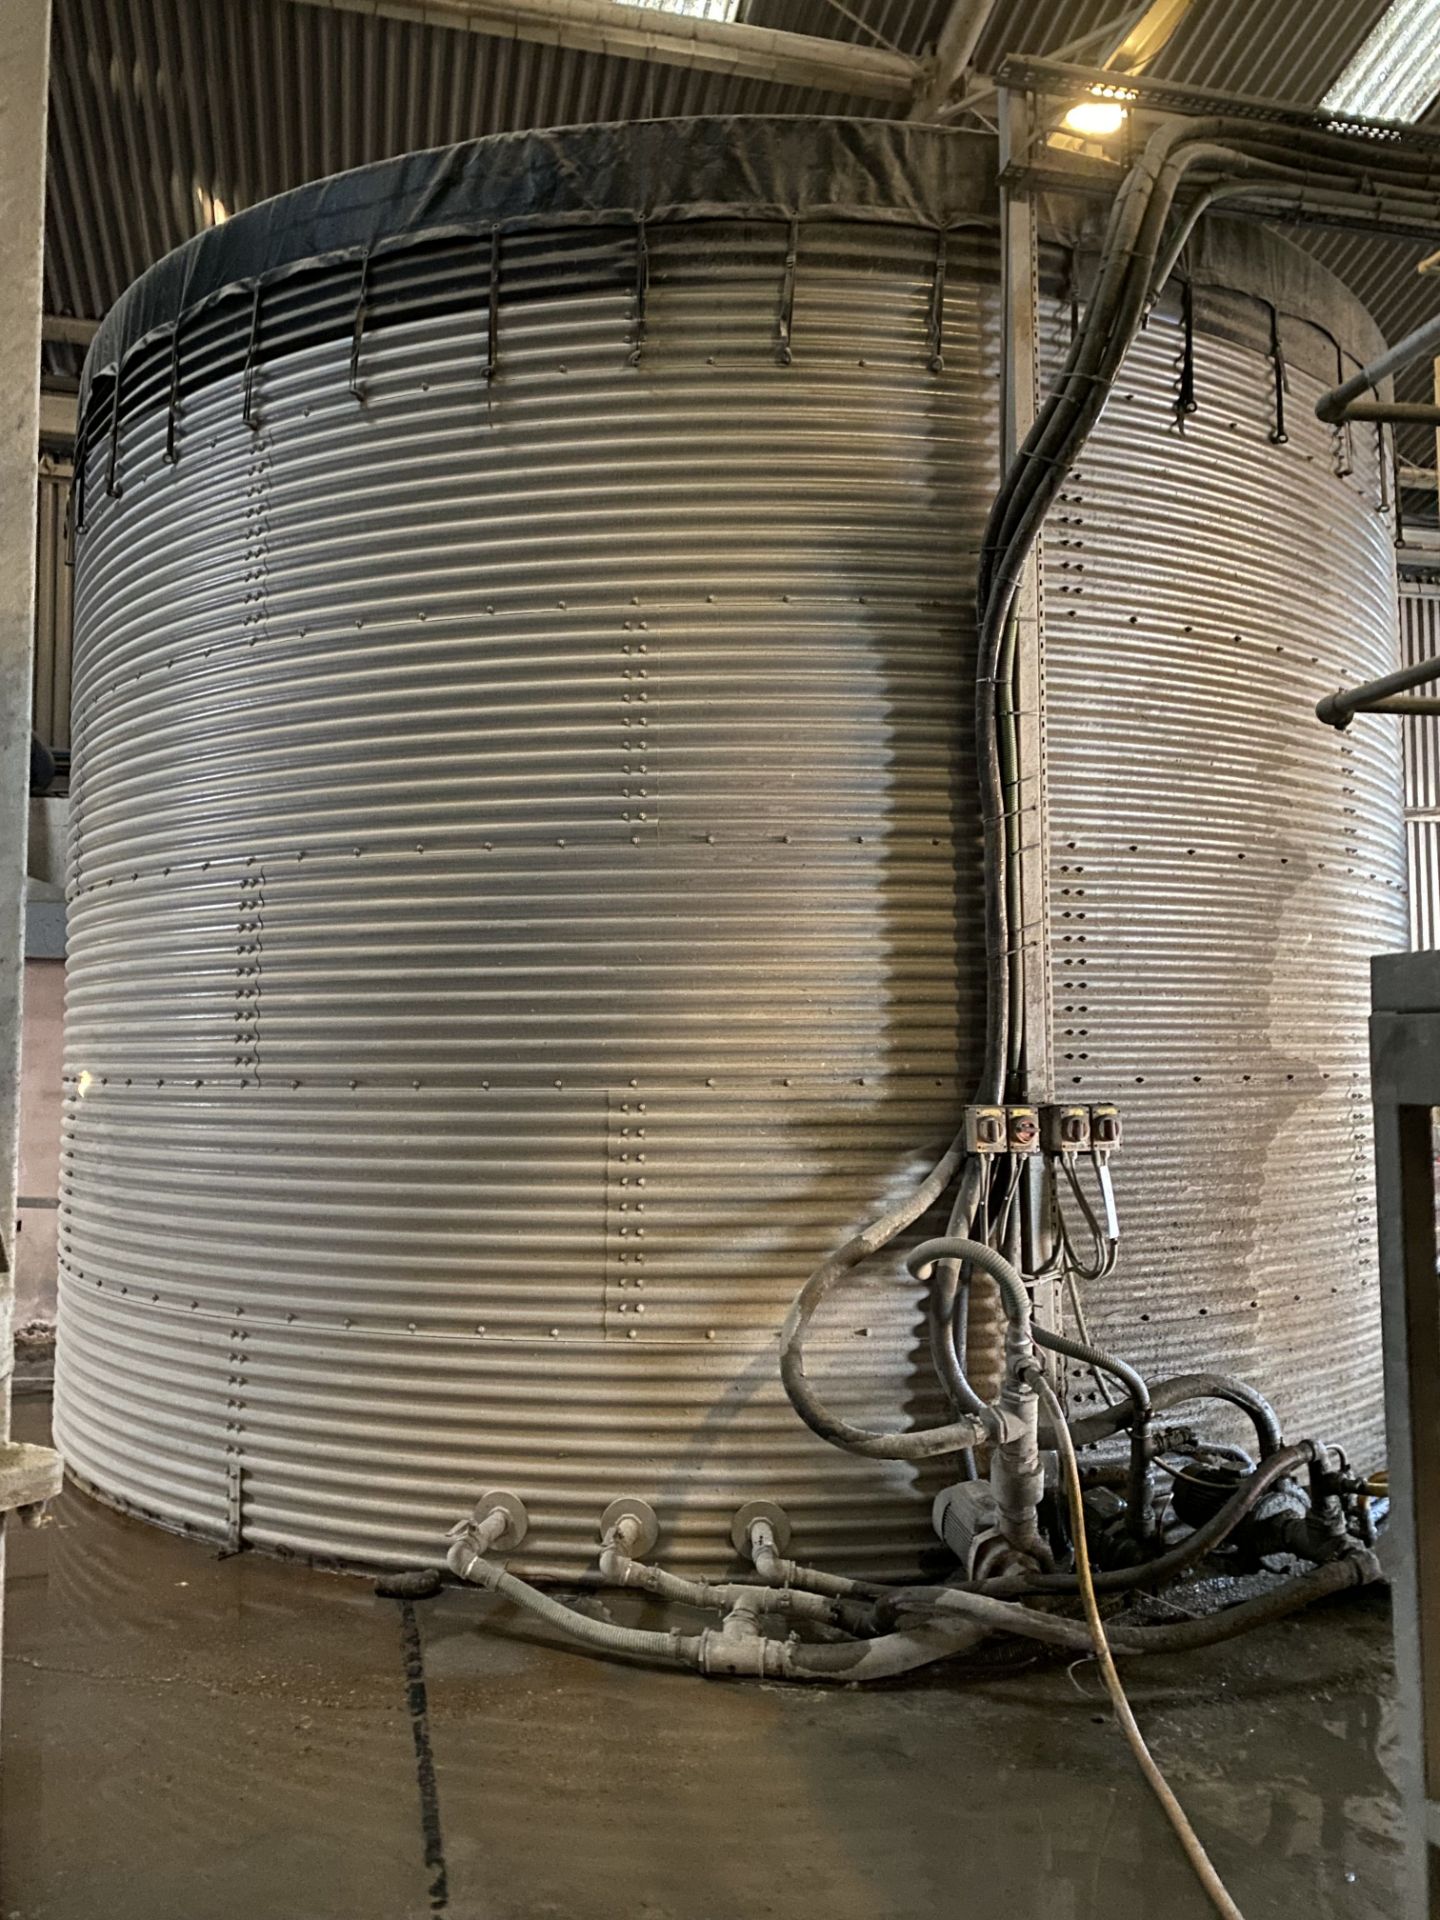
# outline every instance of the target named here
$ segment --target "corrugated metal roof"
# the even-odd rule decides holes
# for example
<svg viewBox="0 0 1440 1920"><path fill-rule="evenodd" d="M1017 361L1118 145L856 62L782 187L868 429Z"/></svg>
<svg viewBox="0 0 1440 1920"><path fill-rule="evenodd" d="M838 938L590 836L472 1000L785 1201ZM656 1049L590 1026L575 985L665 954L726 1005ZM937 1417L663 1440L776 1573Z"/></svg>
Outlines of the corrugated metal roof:
<svg viewBox="0 0 1440 1920"><path fill-rule="evenodd" d="M55 0L46 299L50 311L98 317L147 265L209 223L214 209L229 214L304 181L404 151L524 126L702 113L774 112L887 114L898 109L854 97L299 5L292 0ZM1199 0L1153 71L1194 84L1317 103L1384 10L1383 0ZM949 0L743 0L741 15L754 24L921 53L936 40ZM1306 233L1304 240L1357 290L1391 338L1434 309L1434 293L1414 275L1415 247L1355 236ZM1060 52L1122 13L1118 0L1000 0L977 57L988 69L1008 51ZM46 357L51 373L77 374L79 353L52 345Z"/></svg>
<svg viewBox="0 0 1440 1920"><path fill-rule="evenodd" d="M1313 105L1319 100L1385 10L1386 0L1235 0L1198 0L1152 68L1154 76L1228 91Z"/></svg>

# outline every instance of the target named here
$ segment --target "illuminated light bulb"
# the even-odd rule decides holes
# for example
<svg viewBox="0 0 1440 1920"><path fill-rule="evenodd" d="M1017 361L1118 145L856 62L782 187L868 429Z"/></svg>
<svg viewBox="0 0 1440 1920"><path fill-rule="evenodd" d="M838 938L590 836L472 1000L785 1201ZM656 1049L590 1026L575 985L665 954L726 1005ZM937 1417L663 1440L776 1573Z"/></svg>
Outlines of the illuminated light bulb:
<svg viewBox="0 0 1440 1920"><path fill-rule="evenodd" d="M1116 134L1123 126L1126 116L1126 109L1120 102L1106 99L1086 99L1071 107L1064 116L1063 125L1066 130L1086 136L1102 138Z"/></svg>

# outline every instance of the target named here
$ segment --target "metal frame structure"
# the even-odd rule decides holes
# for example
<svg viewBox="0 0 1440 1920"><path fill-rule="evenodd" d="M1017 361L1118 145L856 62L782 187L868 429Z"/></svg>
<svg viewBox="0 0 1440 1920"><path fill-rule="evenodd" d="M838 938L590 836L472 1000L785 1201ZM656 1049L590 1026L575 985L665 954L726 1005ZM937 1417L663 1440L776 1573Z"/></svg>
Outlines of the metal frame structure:
<svg viewBox="0 0 1440 1920"><path fill-rule="evenodd" d="M1086 193L1113 198L1134 155L1137 132L1148 132L1165 119L1219 116L1302 130L1320 131L1372 142L1380 149L1432 157L1440 154L1440 132L1336 113L1291 102L1267 100L1024 55L1007 57L995 75L998 88L1029 96L1036 103L1035 124L1038 136L1015 176L1035 192ZM1290 197L1266 201L1259 183L1243 204L1231 202L1216 210L1218 218L1263 218L1410 240L1429 238L1434 229L1377 193L1372 206L1350 212L1309 206ZM1132 128L1112 159L1090 144L1082 152L1044 147L1043 133L1059 126L1064 111L1054 103L1073 103L1088 96L1110 98L1125 104Z"/></svg>
<svg viewBox="0 0 1440 1920"><path fill-rule="evenodd" d="M1436 1920L1440 1913L1440 1277L1437 1272L1435 1127L1440 1111L1440 951L1378 956L1372 967L1371 1049L1389 1455L1391 1579L1402 1735L1400 1748L1407 1851L1406 1870L1407 1920Z"/></svg>

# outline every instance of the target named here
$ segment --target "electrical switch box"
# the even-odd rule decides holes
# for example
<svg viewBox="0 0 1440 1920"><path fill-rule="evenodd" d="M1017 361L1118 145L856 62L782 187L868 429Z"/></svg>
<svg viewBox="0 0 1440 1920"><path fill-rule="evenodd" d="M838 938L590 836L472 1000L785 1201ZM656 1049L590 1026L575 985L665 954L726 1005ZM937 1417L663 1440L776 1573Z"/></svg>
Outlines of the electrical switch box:
<svg viewBox="0 0 1440 1920"><path fill-rule="evenodd" d="M1040 1136L1042 1149L1049 1154L1061 1153L1072 1154L1088 1150L1091 1144L1091 1112L1088 1107L1076 1105L1048 1105L1040 1108Z"/></svg>
<svg viewBox="0 0 1440 1920"><path fill-rule="evenodd" d="M1092 1105L1090 1112L1091 1145L1094 1149L1105 1151L1114 1151L1120 1146L1122 1137L1121 1118L1117 1107L1110 1104Z"/></svg>
<svg viewBox="0 0 1440 1920"><path fill-rule="evenodd" d="M1003 1107L971 1105L965 1109L964 1122L965 1144L968 1152L982 1154L1004 1153L1007 1149L1008 1132L1006 1111Z"/></svg>
<svg viewBox="0 0 1440 1920"><path fill-rule="evenodd" d="M1008 1151L1014 1154L1031 1154L1039 1151L1040 1139L1040 1121L1038 1108L1026 1105L1015 1105L1006 1109Z"/></svg>

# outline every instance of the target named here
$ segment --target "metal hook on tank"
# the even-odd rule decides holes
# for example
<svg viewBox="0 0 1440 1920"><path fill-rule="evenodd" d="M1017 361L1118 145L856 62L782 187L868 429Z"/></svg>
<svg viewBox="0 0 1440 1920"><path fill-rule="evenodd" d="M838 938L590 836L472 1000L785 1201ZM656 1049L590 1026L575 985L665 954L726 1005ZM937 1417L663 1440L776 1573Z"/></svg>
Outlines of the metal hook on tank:
<svg viewBox="0 0 1440 1920"><path fill-rule="evenodd" d="M792 218L789 228L777 322L777 360L780 365L789 366L793 360L793 322L796 272L798 256L799 218Z"/></svg>
<svg viewBox="0 0 1440 1920"><path fill-rule="evenodd" d="M362 406L367 403L359 376L361 348L368 312L368 289L372 251L367 249L361 259L359 288L353 321L348 383L350 395Z"/></svg>

